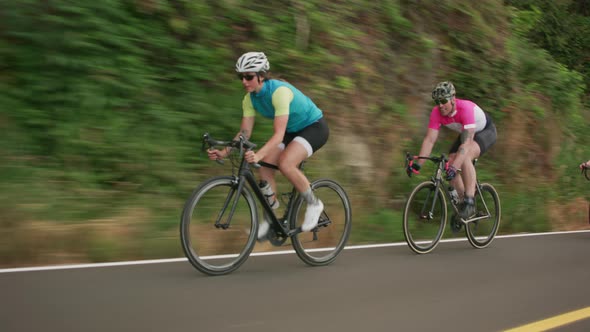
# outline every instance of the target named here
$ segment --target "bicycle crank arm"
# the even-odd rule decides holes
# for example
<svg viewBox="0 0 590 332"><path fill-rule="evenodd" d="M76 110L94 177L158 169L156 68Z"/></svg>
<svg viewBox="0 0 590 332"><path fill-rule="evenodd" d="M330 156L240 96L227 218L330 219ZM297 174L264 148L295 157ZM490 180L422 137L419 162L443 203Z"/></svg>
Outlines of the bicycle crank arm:
<svg viewBox="0 0 590 332"><path fill-rule="evenodd" d="M483 215L485 216L482 216L470 218L466 220L462 218L460 219L462 223L466 224L472 222L473 222L484 219L487 219L491 216L487 215Z"/></svg>

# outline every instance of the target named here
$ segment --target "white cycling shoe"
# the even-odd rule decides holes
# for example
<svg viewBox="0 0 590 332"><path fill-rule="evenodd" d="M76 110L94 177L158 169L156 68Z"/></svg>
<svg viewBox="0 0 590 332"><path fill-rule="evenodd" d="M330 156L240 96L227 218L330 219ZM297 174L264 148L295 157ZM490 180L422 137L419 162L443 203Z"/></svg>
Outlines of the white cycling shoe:
<svg viewBox="0 0 590 332"><path fill-rule="evenodd" d="M301 226L302 232L308 232L315 228L319 222L319 218L324 208L324 205L322 201L318 199L316 204L312 204L307 206L304 222Z"/></svg>
<svg viewBox="0 0 590 332"><path fill-rule="evenodd" d="M266 237L269 230L270 226L269 222L266 219L261 222L260 221L258 228L258 232L257 237L258 241L264 241L268 239Z"/></svg>

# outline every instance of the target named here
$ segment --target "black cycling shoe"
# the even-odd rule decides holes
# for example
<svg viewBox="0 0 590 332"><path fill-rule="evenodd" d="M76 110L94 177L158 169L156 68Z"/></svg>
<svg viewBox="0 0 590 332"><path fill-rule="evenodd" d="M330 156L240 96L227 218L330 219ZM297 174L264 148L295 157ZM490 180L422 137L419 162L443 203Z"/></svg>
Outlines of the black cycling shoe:
<svg viewBox="0 0 590 332"><path fill-rule="evenodd" d="M473 198L467 197L466 197L463 202L463 206L460 212L460 216L463 220L467 220L474 216L476 213L475 202Z"/></svg>

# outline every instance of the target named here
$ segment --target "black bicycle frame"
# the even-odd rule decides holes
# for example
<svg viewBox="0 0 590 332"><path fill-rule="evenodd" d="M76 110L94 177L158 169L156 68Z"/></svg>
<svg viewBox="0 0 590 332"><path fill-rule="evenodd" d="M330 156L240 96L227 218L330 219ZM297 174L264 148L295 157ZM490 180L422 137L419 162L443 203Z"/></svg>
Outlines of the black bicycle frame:
<svg viewBox="0 0 590 332"><path fill-rule="evenodd" d="M434 211L434 207L436 206L438 194L437 196L436 194L441 186L443 187L443 192L451 204L456 214L459 212L457 207L453 203L449 192L445 186L442 179L442 175L444 164L447 160L443 156L440 160L436 159L438 166L435 176L432 177L431 180L434 184L435 188L434 189L434 194L435 194L432 205L429 215L432 215L432 211Z"/></svg>
<svg viewBox="0 0 590 332"><path fill-rule="evenodd" d="M431 179L435 187L433 192L435 196L432 202L432 205L428 213L427 219L432 219L433 212L436 205L438 196L436 194L440 186L443 186L442 190L452 206L455 213L460 213L458 208L453 202L449 190L444 185L442 178L442 173L444 169L447 160L443 154L440 158L422 157L417 157L421 159L426 159L434 161L438 164L438 168L435 175ZM476 190L482 198L482 202L485 208L487 215L471 218L470 217L469 221L474 221L486 218L490 215L489 210L485 201L482 194L480 181L476 179ZM476 158L473 162L474 167L477 161ZM428 196L426 202L429 198Z"/></svg>
<svg viewBox="0 0 590 332"><path fill-rule="evenodd" d="M251 169L252 166L244 159L243 159L237 174L234 180L234 184L237 184L237 188L234 187L229 193L222 209L219 214L218 218L216 222L216 227L228 228L238 203L240 195L246 182L249 184L256 197L261 204L263 209L267 214L271 220L270 221L275 227L276 230L280 230L282 236L289 237L301 232L301 228L291 229L280 222L264 195L258 186L257 180ZM282 220L288 220L290 214L297 194L296 189L293 187L287 203L287 207L283 216ZM226 223L220 223L221 218L233 198L233 203ZM276 166L263 162L257 167L267 167L275 169L279 169ZM301 169L304 163L301 163L299 167ZM238 194L234 197L233 197L235 193ZM279 199L277 192L277 199Z"/></svg>
<svg viewBox="0 0 590 332"><path fill-rule="evenodd" d="M233 175L232 186L228 194L224 204L218 215L215 223L215 227L225 229L229 228L234 213L236 209L242 191L246 182L249 184L256 197L271 220L271 226L276 231L278 236L290 237L302 232L300 226L292 230L285 222L284 225L281 221L288 221L291 216L298 193L294 186L291 191L285 212L282 218L278 219L259 187L252 171L250 167L266 167L278 170L276 165L269 164L261 161L260 164L249 164L244 157L244 150L253 149L256 145L250 142L245 137L240 136L238 141L229 142L213 140L207 132L203 137L203 151L206 147L219 146L238 148L240 152L241 163L238 170L237 175ZM324 210L317 227L328 226L331 222ZM226 222L222 224L221 220L233 198L233 202ZM302 171L305 163L303 160L298 167ZM314 231L314 240L318 238ZM216 161L223 164L221 159ZM239 193L234 197L236 192Z"/></svg>

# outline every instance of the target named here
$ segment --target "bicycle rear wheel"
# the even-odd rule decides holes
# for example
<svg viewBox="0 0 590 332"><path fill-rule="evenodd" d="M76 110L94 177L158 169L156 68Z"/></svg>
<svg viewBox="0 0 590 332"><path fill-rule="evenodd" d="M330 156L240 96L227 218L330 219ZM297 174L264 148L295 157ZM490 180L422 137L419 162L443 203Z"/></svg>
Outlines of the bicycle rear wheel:
<svg viewBox="0 0 590 332"><path fill-rule="evenodd" d="M498 231L501 217L501 210L499 197L497 192L492 185L485 183L480 185L480 190L476 193L475 198L476 210L477 212L475 218L485 217L476 221L468 222L466 226L466 234L469 241L474 248L486 248L493 240Z"/></svg>
<svg viewBox="0 0 590 332"><path fill-rule="evenodd" d="M433 182L428 181L418 184L411 193L406 203L403 218L403 229L405 238L411 250L419 254L424 254L433 250L438 244L443 235L447 219L446 202L444 194L440 188L437 189Z"/></svg>
<svg viewBox="0 0 590 332"><path fill-rule="evenodd" d="M220 275L232 272L246 261L254 246L258 229L256 204L251 193L248 188L243 187L241 193L237 193L237 185L232 177L215 177L205 182L195 189L186 203L182 212L180 232L183 250L190 263L198 270L209 275ZM228 221L235 198L239 196L233 216ZM221 223L229 223L228 227L216 226L216 221L221 213Z"/></svg>
<svg viewBox="0 0 590 332"><path fill-rule="evenodd" d="M311 185L315 195L324 203L324 209L319 219L318 226L310 232L305 232L299 233L291 237L292 244L299 258L306 263L312 266L317 266L326 265L332 263L344 247L348 239L351 228L351 207L349 199L343 188L337 182L327 179L321 179L313 182ZM305 200L299 195L293 207L292 214L290 217L290 227L293 229L300 227L304 220L305 212L304 206L306 206Z"/></svg>

